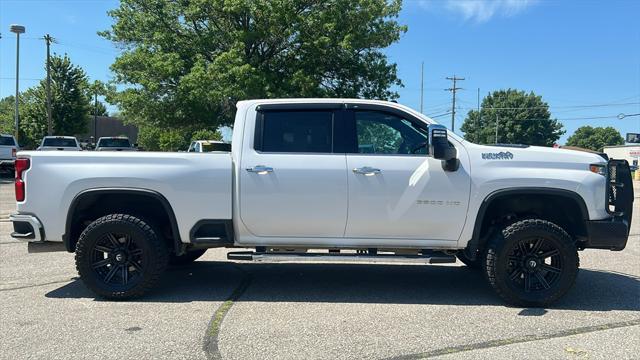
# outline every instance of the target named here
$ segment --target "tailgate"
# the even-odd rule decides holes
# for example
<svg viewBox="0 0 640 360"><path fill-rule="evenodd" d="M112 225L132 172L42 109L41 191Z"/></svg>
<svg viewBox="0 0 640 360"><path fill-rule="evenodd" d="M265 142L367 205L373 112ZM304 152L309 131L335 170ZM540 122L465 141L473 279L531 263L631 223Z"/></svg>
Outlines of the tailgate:
<svg viewBox="0 0 640 360"><path fill-rule="evenodd" d="M14 158L13 153L14 146L0 146L0 159L12 159Z"/></svg>

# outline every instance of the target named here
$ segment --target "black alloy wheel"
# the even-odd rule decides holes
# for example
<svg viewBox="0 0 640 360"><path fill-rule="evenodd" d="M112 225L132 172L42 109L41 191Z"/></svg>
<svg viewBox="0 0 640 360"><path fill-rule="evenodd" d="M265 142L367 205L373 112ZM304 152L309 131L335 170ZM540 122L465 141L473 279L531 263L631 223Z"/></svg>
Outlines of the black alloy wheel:
<svg viewBox="0 0 640 360"><path fill-rule="evenodd" d="M513 249L509 255L509 279L512 286L519 288L527 292L546 290L556 285L560 278L563 268L562 258L560 254L560 250L551 243L542 238L532 238L521 240Z"/></svg>
<svg viewBox="0 0 640 360"><path fill-rule="evenodd" d="M76 267L82 280L88 288L98 295L110 299L126 299L141 296L152 288L157 282L167 266L169 258L168 246L153 228L144 221L134 216L123 214L112 214L101 217L90 224L81 234L76 249Z"/></svg>
<svg viewBox="0 0 640 360"><path fill-rule="evenodd" d="M143 275L143 250L130 235L108 232L98 239L93 248L92 257L92 268L101 281L106 284L128 286L140 281Z"/></svg>
<svg viewBox="0 0 640 360"><path fill-rule="evenodd" d="M562 297L572 286L577 276L579 265L579 259L575 242L564 229L549 221L538 219L524 219L507 226L495 234L488 243L484 259L484 272L490 284L499 295L510 304L531 307L539 307L548 305Z"/></svg>

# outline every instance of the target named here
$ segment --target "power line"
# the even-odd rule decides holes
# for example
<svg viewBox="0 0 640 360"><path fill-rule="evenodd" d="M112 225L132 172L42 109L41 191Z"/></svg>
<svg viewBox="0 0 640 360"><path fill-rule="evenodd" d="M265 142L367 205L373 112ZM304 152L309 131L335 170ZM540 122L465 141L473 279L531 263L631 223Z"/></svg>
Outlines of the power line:
<svg viewBox="0 0 640 360"><path fill-rule="evenodd" d="M486 109L487 110L519 110L542 109L548 109L552 108L565 109L580 109L584 108L607 107L623 106L632 105L636 105L640 104L640 102L627 102L625 103L616 103L594 104L584 105L562 106L555 106L547 105L543 106L523 107L484 107L480 110ZM461 109L470 110L475 110L475 107L466 107Z"/></svg>
<svg viewBox="0 0 640 360"><path fill-rule="evenodd" d="M436 118L451 114L450 112L446 112L438 115L427 115L428 117L434 119L432 118Z"/></svg>
<svg viewBox="0 0 640 360"><path fill-rule="evenodd" d="M560 121L584 120L588 120L607 119L619 119L617 115L609 115L608 116L604 116L582 117L565 118L561 119L514 119L514 121L551 121L555 120Z"/></svg>

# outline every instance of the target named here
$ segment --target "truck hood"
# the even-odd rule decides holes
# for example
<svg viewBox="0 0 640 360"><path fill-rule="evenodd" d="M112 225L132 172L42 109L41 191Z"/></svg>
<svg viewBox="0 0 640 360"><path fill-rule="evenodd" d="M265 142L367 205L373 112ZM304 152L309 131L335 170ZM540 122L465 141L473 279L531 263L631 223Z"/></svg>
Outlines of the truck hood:
<svg viewBox="0 0 640 360"><path fill-rule="evenodd" d="M605 164L607 160L596 154L587 152L547 147L531 146L502 146L480 145L474 144L468 148L472 163L477 162L485 163L498 162L504 162L509 163L509 167L519 166L537 168L556 168L579 169L588 169L588 165L593 164Z"/></svg>

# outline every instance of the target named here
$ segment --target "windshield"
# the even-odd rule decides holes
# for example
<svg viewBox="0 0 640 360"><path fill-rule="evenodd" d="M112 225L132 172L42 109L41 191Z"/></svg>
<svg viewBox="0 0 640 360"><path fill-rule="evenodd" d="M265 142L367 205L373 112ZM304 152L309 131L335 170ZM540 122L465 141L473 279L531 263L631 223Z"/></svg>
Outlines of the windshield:
<svg viewBox="0 0 640 360"><path fill-rule="evenodd" d="M225 143L212 143L208 144L206 143L202 143L202 151L205 152L222 151L226 152L230 152L231 150L231 144Z"/></svg>
<svg viewBox="0 0 640 360"><path fill-rule="evenodd" d="M7 146L15 146L15 143L12 137L8 136L0 136L0 145Z"/></svg>
<svg viewBox="0 0 640 360"><path fill-rule="evenodd" d="M43 141L43 146L50 147L77 147L77 144L75 139L65 138L48 138Z"/></svg>
<svg viewBox="0 0 640 360"><path fill-rule="evenodd" d="M114 138L110 139L100 139L98 143L98 147L130 147L130 143L128 139L125 139Z"/></svg>

